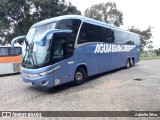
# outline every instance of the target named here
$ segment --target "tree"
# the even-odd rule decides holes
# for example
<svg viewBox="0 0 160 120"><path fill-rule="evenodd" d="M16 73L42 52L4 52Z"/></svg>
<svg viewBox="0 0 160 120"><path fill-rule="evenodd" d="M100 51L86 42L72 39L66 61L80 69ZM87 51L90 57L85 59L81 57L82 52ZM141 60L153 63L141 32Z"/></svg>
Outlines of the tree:
<svg viewBox="0 0 160 120"><path fill-rule="evenodd" d="M153 41L149 41L146 47L150 52L153 50L154 46L153 45Z"/></svg>
<svg viewBox="0 0 160 120"><path fill-rule="evenodd" d="M118 26L123 25L123 13L119 10L117 10L116 3L112 2L107 2L109 3L104 3L96 4L85 10L85 16L98 20L102 21L103 22L114 24L114 25L120 27Z"/></svg>
<svg viewBox="0 0 160 120"><path fill-rule="evenodd" d="M149 26L146 30L142 31L137 28L136 29L133 25L130 29L127 29L131 32L133 32L139 34L140 38L140 39L142 46L143 47L147 45L149 41L148 41L151 37L152 39L152 30L151 32L152 28L152 27Z"/></svg>
<svg viewBox="0 0 160 120"><path fill-rule="evenodd" d="M45 19L49 17L54 17L62 15L72 14L76 14L80 15L81 13L75 6L71 6L73 5L69 2L70 3L67 3L63 0L62 1L56 0L32 0L36 9L37 12L41 18L41 19Z"/></svg>
<svg viewBox="0 0 160 120"><path fill-rule="evenodd" d="M23 35L27 34L28 31L31 26L32 25L37 22L41 20L45 19L62 15L73 14L81 14L81 12L74 6L70 3L68 3L63 0L62 1L56 0L1 0L0 3L0 32L3 33L7 33L6 37L5 35L7 41L9 42L16 36Z"/></svg>

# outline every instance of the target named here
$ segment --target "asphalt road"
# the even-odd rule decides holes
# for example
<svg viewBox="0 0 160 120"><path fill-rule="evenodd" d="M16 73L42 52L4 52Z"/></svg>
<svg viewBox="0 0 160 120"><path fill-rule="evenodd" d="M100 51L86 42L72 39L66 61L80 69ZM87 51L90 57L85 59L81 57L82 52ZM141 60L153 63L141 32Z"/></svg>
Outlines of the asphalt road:
<svg viewBox="0 0 160 120"><path fill-rule="evenodd" d="M129 69L121 69L100 75L91 78L82 85L78 86L73 86L69 84L58 87L56 89L49 92L46 90L23 82L19 74L16 75L2 76L0 78L0 111L16 110L17 111L30 111L30 110L34 111L38 110L39 111L83 111L95 111L93 110L100 111L160 111L160 59L151 60L141 61L133 67Z"/></svg>

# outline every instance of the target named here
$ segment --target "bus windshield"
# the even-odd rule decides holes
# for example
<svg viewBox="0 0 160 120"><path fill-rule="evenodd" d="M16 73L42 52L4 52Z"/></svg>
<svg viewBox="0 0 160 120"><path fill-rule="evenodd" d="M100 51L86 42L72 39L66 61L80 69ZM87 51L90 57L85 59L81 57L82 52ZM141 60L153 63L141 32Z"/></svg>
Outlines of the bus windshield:
<svg viewBox="0 0 160 120"><path fill-rule="evenodd" d="M66 45L66 40L70 42L70 45L68 42L67 44L73 47L76 39L77 33L79 29L80 23L81 25L81 20L75 19L63 19L65 20L56 21L46 24L35 27L32 27L29 31L26 37L26 38L29 43L30 44L26 46L26 45L24 42L23 49L23 61L22 63L23 67L34 68L40 67L43 66L47 65L51 62L49 62L50 58L53 59L54 63L63 59L64 59L64 54L66 53L62 50L63 46L65 46ZM42 39L42 37L47 30L51 30L49 29L55 29L68 30L72 30L72 33L57 33L54 37L53 39L49 36L43 39L47 39L46 44L47 45L43 46L36 44L37 43ZM53 56L53 58L51 58L51 53ZM54 51L55 53L52 52ZM73 52L72 50L71 53ZM49 38L51 39L48 39Z"/></svg>
<svg viewBox="0 0 160 120"><path fill-rule="evenodd" d="M50 64L55 63L62 60L67 58L73 55L74 50L74 46L75 42L72 38L72 36L70 36L74 33L68 33L62 32L64 33L57 33L53 34L53 36L48 39L47 38L46 45L44 46L42 46L35 44L27 46L26 47L26 54L24 56L23 62L23 66L29 68L35 68Z"/></svg>
<svg viewBox="0 0 160 120"><path fill-rule="evenodd" d="M52 22L54 23L50 23L43 25L33 28L30 29L26 37L26 38L31 44L32 41L37 42L40 40L41 40L43 33L48 30L53 29L55 28L55 24L57 23Z"/></svg>
<svg viewBox="0 0 160 120"><path fill-rule="evenodd" d="M40 65L47 63L49 61L50 55L50 41L52 40L47 40L46 44L45 46L41 46L36 44L32 44L28 46L26 46L25 54L23 56L23 65L30 68L34 68L38 66L42 66Z"/></svg>

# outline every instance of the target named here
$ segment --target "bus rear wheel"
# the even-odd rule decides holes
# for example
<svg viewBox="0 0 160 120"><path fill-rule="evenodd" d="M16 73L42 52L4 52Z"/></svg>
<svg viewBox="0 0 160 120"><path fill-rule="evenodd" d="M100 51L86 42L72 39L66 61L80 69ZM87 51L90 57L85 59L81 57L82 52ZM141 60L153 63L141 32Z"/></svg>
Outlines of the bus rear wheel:
<svg viewBox="0 0 160 120"><path fill-rule="evenodd" d="M131 68L131 63L130 59L127 59L125 68L128 69L130 66Z"/></svg>
<svg viewBox="0 0 160 120"><path fill-rule="evenodd" d="M85 79L86 81L87 76L86 71L82 68L78 68L75 73L74 78L74 83L75 85L79 85L83 83L84 83Z"/></svg>
<svg viewBox="0 0 160 120"><path fill-rule="evenodd" d="M131 67L133 67L135 63L134 60L134 58L132 58L130 62L131 62Z"/></svg>

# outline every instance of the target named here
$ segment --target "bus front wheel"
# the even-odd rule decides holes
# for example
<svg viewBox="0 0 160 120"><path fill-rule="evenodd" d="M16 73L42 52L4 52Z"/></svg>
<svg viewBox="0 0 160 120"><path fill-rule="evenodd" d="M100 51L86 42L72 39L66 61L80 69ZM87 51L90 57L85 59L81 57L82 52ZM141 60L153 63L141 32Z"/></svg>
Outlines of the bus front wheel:
<svg viewBox="0 0 160 120"><path fill-rule="evenodd" d="M83 83L84 83L85 79L86 81L87 76L86 71L82 68L78 68L75 73L74 78L74 83L75 85L79 85Z"/></svg>

